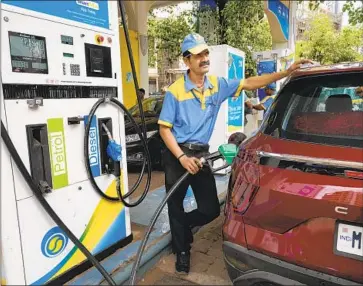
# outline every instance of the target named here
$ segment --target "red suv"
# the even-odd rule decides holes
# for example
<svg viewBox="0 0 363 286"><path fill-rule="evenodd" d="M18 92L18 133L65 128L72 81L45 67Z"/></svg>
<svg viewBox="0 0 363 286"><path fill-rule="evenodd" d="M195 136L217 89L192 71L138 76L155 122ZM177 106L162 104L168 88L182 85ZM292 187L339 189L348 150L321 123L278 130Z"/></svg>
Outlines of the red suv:
<svg viewBox="0 0 363 286"><path fill-rule="evenodd" d="M248 285L253 283L292 285L357 285L363 283L363 62L330 66L314 67L299 70L289 77L280 91L256 134L241 144L237 155L233 163L225 209L225 219L223 227L223 252L229 275L235 285Z"/></svg>

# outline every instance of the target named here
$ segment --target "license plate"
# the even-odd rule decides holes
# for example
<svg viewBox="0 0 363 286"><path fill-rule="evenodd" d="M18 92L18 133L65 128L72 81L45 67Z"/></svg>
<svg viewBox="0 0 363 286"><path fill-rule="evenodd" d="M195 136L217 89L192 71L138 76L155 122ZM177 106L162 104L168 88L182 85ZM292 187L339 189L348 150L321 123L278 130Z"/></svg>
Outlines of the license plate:
<svg viewBox="0 0 363 286"><path fill-rule="evenodd" d="M336 228L335 239L335 254L354 258L359 260L363 260L363 226L354 225L343 223L338 223Z"/></svg>

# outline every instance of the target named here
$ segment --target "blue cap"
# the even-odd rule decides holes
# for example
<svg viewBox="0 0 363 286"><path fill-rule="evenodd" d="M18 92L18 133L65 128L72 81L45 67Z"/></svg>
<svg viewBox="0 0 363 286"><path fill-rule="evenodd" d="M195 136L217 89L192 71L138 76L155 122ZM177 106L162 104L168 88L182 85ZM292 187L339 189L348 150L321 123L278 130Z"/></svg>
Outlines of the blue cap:
<svg viewBox="0 0 363 286"><path fill-rule="evenodd" d="M276 90L276 83L272 83L268 85L265 87L272 90Z"/></svg>
<svg viewBox="0 0 363 286"><path fill-rule="evenodd" d="M181 46L181 49L183 54L187 51L188 51L192 54L198 54L207 49L208 49L208 46L205 41L203 37L196 33L193 33L189 34L185 37Z"/></svg>

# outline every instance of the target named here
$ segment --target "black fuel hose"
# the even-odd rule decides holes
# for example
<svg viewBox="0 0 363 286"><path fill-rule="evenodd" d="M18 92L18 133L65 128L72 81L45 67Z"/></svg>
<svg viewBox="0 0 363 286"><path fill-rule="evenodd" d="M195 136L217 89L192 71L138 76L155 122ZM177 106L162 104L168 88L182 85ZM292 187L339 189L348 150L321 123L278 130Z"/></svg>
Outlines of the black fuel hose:
<svg viewBox="0 0 363 286"><path fill-rule="evenodd" d="M107 282L111 285L117 285L112 278L98 261L77 238L58 216L44 198L42 193L38 186L34 182L19 155L2 121L1 122L1 136L8 150L24 179L44 209L58 226L62 229L69 238L79 249L86 257L100 272ZM131 285L135 285L137 271L140 264L142 255L152 230L162 210L171 196L173 195L182 182L188 178L189 173L185 172L172 187L160 204L154 214L144 236L137 253L134 265L133 266L130 279ZM218 151L200 159L203 164L207 161L208 157L217 156Z"/></svg>
<svg viewBox="0 0 363 286"><path fill-rule="evenodd" d="M86 125L84 139L84 153L85 163L87 174L91 184L97 193L107 200L114 201L121 201L125 206L130 207L134 207L138 205L143 201L147 194L150 187L151 181L151 163L150 154L147 146L147 142L144 136L143 136L139 127L130 113L127 109L121 102L114 98L101 98L95 103L90 112L88 116L89 119ZM113 197L106 194L99 188L92 174L89 159L89 135L91 124L91 119L94 115L99 106L103 104L108 102L114 104L124 112L134 126L139 137L142 143L145 155L144 158L144 166L147 160L148 174L146 185L144 190L142 194L138 200L134 203L129 203L124 200L135 192L137 188L137 183L131 189L131 191L124 195L122 195L120 190L121 189L117 188L118 197Z"/></svg>
<svg viewBox="0 0 363 286"><path fill-rule="evenodd" d="M125 9L122 2L126 0L118 0L123 28L124 30L125 38L128 51L129 58L132 71L133 80L135 88L137 99L140 114L143 130L143 134L146 140L147 136L147 133L145 121L145 117L142 105L142 99L140 95L138 79L137 78L136 70L132 50L130 38L128 31L126 16Z"/></svg>
<svg viewBox="0 0 363 286"><path fill-rule="evenodd" d="M146 246L148 240L152 230L154 226L164 207L169 199L175 192L183 181L187 179L190 174L186 171L171 188L160 204L157 208L146 230L145 234L137 252L134 265L131 272L130 281L127 285L136 285L136 276L141 260L142 255ZM216 152L208 154L199 159L202 164L206 164L210 159L215 160L222 157L221 153L217 150ZM212 166L206 165L210 168ZM225 168L228 166L226 165L223 167Z"/></svg>
<svg viewBox="0 0 363 286"><path fill-rule="evenodd" d="M99 189L91 172L89 161L89 143L88 138L92 119L98 107L108 99L103 98L96 102L90 112L86 126L84 145L86 168L91 183L95 189L102 197L111 201L117 201L121 200L125 206L132 207L141 203L146 196L150 187L151 175L151 165L150 154L147 145L147 133L144 114L142 104L142 100L139 92L139 88L129 35L128 33L124 7L123 6L121 0L118 0L122 19L129 56L137 98L143 130L143 135L139 127L125 106L115 99L111 97L110 101L123 110L134 126L143 145L145 153L142 170L136 183L128 193L122 196L119 183L117 189L118 197L112 197L107 195ZM1 136L10 154L27 184L34 194L37 199L45 210L53 220L65 233L74 244L96 268L110 285L117 285L115 282L99 262L78 239L54 211L43 196L42 192L33 180L20 157L2 121L1 122ZM134 266L132 280L136 280L136 272L140 262L142 253L146 245L147 240L156 221L167 201L181 183L187 178L189 174L185 173L172 188L159 207L154 215L151 223L145 236L142 244L142 248L139 249L137 259ZM146 161L148 168L148 175L145 189L138 201L132 204L126 202L125 199L131 195L136 190L140 183L145 170Z"/></svg>
<svg viewBox="0 0 363 286"><path fill-rule="evenodd" d="M172 187L169 191L156 210L148 226L143 239L139 247L133 267L131 273L130 280L130 284L126 284L129 285L135 285L136 283L136 274L140 264L142 255L152 230L154 226L164 207L169 199L175 192L182 182L188 178L189 174L188 172L185 172Z"/></svg>
<svg viewBox="0 0 363 286"><path fill-rule="evenodd" d="M112 103L121 108L131 122L135 129L143 146L144 154L142 168L138 178L134 185L128 193L122 196L120 184L116 184L116 188L118 196L117 197L113 197L106 194L99 188L92 174L88 158L89 156L89 133L91 124L91 120L87 121L84 139L84 156L87 174L93 188L105 199L111 201L121 201L126 207L133 207L139 205L147 195L151 184L151 159L147 144L147 133L144 113L142 105L142 100L139 91L139 86L136 73L135 63L133 57L132 51L125 13L125 9L121 1L121 0L118 1L123 27L124 27L125 37L128 50L130 63L132 70L134 84L136 92L137 100L140 113L142 130L143 134L141 132L139 127L132 116L124 105L120 102L113 98L109 99ZM147 166L147 179L145 188L139 199L134 203L129 203L124 200L134 193L140 184L145 171L146 164ZM93 118L94 115L99 106L108 100L103 98L95 103L91 110L88 118ZM117 178L117 182L119 183L119 178Z"/></svg>
<svg viewBox="0 0 363 286"><path fill-rule="evenodd" d="M115 282L99 262L78 239L72 232L64 223L61 219L54 211L43 196L42 192L33 180L20 157L2 121L1 122L1 136L10 154L27 184L34 194L37 199L44 209L58 226L63 230L68 237L79 249L87 258L99 271L106 280L110 285L117 285Z"/></svg>
<svg viewBox="0 0 363 286"><path fill-rule="evenodd" d="M142 104L142 100L139 89L139 84L136 72L135 63L132 51L132 49L127 23L125 8L121 0L118 0L122 24L123 26L126 44L128 51L128 56L132 72L133 79L139 110L143 135L145 142L147 139L147 132L144 112ZM148 173L146 184L144 194L145 192L145 197L150 187L151 179L151 161L149 151L146 143L146 148L144 148L144 153L143 166L140 174L133 188L137 188L141 181L143 176L146 162L145 159L145 154L147 158ZM140 141L142 138L139 133ZM133 192L131 191L130 195Z"/></svg>

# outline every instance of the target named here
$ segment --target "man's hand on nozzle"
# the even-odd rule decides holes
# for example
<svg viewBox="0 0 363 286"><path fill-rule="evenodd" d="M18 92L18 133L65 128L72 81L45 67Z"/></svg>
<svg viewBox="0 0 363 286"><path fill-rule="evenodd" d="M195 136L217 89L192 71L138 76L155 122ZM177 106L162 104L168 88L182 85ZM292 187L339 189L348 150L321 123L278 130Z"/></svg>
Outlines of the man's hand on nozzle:
<svg viewBox="0 0 363 286"><path fill-rule="evenodd" d="M185 155L179 159L179 160L181 164L189 173L193 175L197 173L203 166L203 165L198 158L194 157L189 157Z"/></svg>
<svg viewBox="0 0 363 286"><path fill-rule="evenodd" d="M302 59L297 61L296 61L287 69L287 73L290 74L294 71L300 68L301 68L302 65L307 64L314 64L314 62L308 59Z"/></svg>

